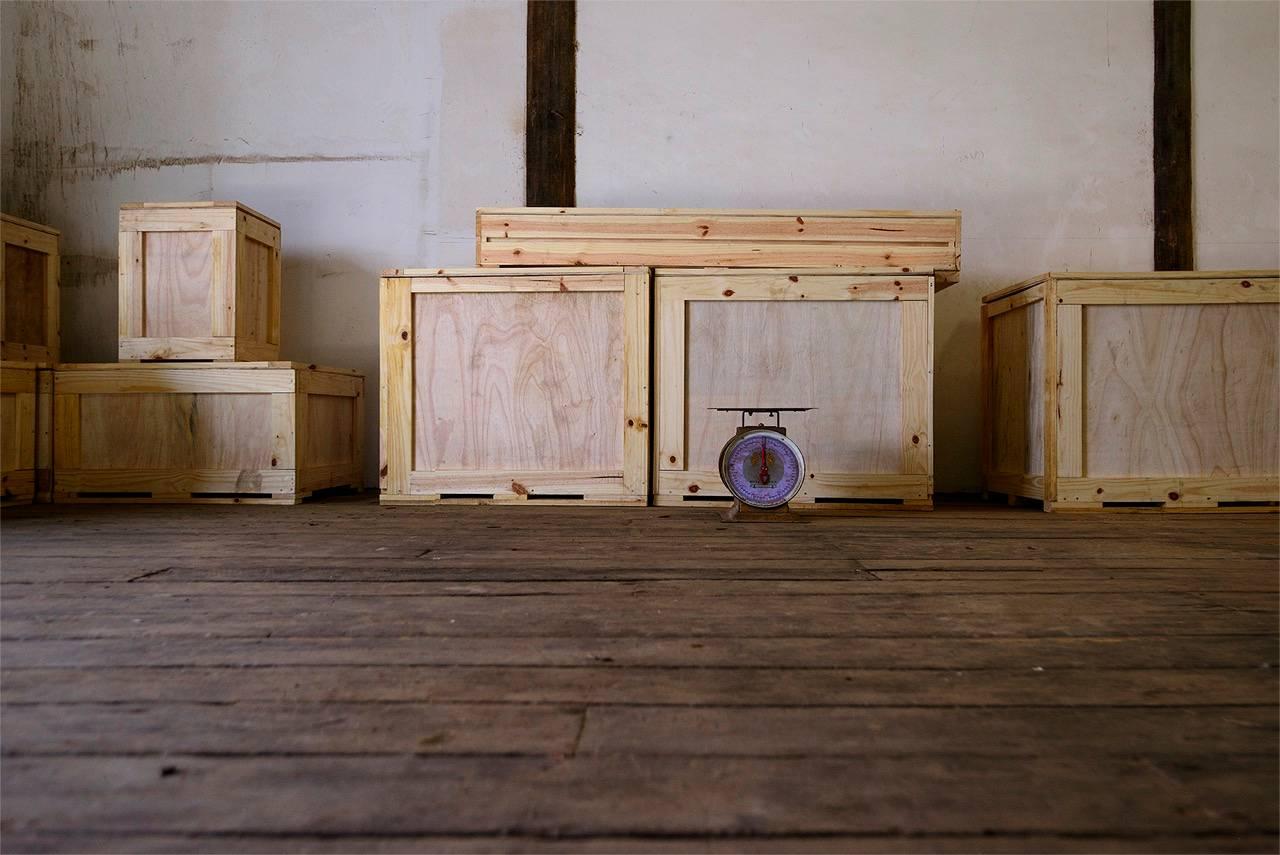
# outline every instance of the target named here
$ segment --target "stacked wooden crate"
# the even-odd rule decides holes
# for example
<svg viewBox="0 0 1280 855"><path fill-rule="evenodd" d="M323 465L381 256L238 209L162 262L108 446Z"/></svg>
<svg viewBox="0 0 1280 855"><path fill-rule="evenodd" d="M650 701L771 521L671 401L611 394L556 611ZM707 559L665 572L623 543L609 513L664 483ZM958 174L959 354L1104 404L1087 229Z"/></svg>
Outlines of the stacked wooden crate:
<svg viewBox="0 0 1280 855"><path fill-rule="evenodd" d="M321 489L361 486L363 379L357 372L280 361L280 224L235 201L126 204L120 211L119 363L60 365L53 376L54 501L117 501L294 503Z"/></svg>
<svg viewBox="0 0 1280 855"><path fill-rule="evenodd" d="M934 292L954 281L959 261L959 212L844 211L815 212L520 208L477 211L477 270L388 270L382 289L382 501L527 501L531 499L670 504L729 501L716 471L716 457L737 421L709 407L814 407L787 420L788 431L810 458L810 475L796 503L809 506L890 505L930 507L932 494L932 321ZM589 306L584 290L623 292ZM653 418L648 404L649 360L653 363ZM507 295L466 309L497 290ZM578 379L595 372L595 387Z"/></svg>
<svg viewBox="0 0 1280 855"><path fill-rule="evenodd" d="M1263 270L1142 273L1048 273L987 295L982 309L984 414L983 471L987 490L1042 502L1045 510L1100 510L1110 508L1277 510L1280 498L1280 272Z"/></svg>
<svg viewBox="0 0 1280 855"><path fill-rule="evenodd" d="M59 356L59 232L53 228L5 214L0 216L0 241L3 245L3 265L0 275L0 441L0 486L4 504L20 504L47 497L50 485L50 370Z"/></svg>

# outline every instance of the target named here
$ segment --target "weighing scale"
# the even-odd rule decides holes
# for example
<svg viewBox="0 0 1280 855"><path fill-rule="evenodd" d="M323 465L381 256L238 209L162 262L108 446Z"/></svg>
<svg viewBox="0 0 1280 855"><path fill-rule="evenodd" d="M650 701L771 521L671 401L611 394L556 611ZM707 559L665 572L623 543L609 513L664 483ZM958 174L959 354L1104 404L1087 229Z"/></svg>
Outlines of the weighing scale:
<svg viewBox="0 0 1280 855"><path fill-rule="evenodd" d="M741 422L735 433L722 448L719 458L719 475L734 498L733 506L723 516L724 521L776 522L793 521L799 519L790 510L789 503L801 490L806 474L805 458L795 442L788 437L781 421L781 412L807 412L813 407L715 407L716 412L741 412ZM746 417L758 413L774 417L776 424L747 426Z"/></svg>

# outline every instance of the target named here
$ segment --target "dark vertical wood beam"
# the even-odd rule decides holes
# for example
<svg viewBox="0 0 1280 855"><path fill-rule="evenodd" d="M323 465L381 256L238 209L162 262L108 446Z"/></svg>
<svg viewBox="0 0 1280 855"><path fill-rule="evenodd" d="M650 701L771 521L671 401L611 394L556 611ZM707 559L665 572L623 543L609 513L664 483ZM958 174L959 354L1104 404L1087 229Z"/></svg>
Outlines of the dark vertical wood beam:
<svg viewBox="0 0 1280 855"><path fill-rule="evenodd" d="M527 0L526 193L526 206L571 207L575 205L576 73L576 0Z"/></svg>
<svg viewBox="0 0 1280 855"><path fill-rule="evenodd" d="M1154 49L1153 146L1154 181L1154 265L1156 270L1195 270L1193 212L1191 34L1191 0L1153 0Z"/></svg>

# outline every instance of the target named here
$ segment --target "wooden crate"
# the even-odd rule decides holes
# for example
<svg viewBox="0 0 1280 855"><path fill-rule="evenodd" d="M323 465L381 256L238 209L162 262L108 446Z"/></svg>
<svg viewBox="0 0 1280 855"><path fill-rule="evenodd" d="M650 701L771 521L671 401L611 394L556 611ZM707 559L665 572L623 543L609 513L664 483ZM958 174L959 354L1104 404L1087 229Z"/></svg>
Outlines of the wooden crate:
<svg viewBox="0 0 1280 855"><path fill-rule="evenodd" d="M951 282L959 269L960 219L959 211L808 211L545 208L482 208L477 211L477 263L482 266L537 265L641 265L653 267L838 267L862 272L934 274L940 288Z"/></svg>
<svg viewBox="0 0 1280 855"><path fill-rule="evenodd" d="M1280 381L1277 371L1277 337L1280 333L1280 300L1276 270L1178 273L1053 273L1037 277L986 296L982 307L983 405L983 469L986 490L1042 501L1046 510L1080 510L1142 506L1177 509L1273 507L1280 498Z"/></svg>
<svg viewBox="0 0 1280 855"><path fill-rule="evenodd" d="M381 501L387 504L462 502L646 504L648 485L649 272L644 268L391 270L381 279Z"/></svg>
<svg viewBox="0 0 1280 855"><path fill-rule="evenodd" d="M293 504L321 489L362 486L363 377L353 371L283 362L233 363L62 365L54 375L54 501L61 502L106 500L172 502L237 502Z"/></svg>
<svg viewBox="0 0 1280 855"><path fill-rule="evenodd" d="M0 360L55 363L59 357L59 285L60 267L59 248L60 232L49 227L4 214L0 218L0 239L3 243L3 268L0 274L0 304L3 308L3 331L0 335Z"/></svg>
<svg viewBox="0 0 1280 855"><path fill-rule="evenodd" d="M718 473L718 452L737 426L739 416L707 408L764 406L816 407L812 412L784 414L784 424L805 455L810 473L794 505L833 509L858 505L932 507L932 328L934 281L928 276L865 276L834 269L732 270L709 269L657 269L654 274L655 446L653 470L655 500L660 506L729 501Z"/></svg>
<svg viewBox="0 0 1280 855"><path fill-rule="evenodd" d="M129 203L120 210L119 285L119 358L123 361L156 360L271 361L279 356L281 271L281 231L278 223L237 202Z"/></svg>
<svg viewBox="0 0 1280 855"><path fill-rule="evenodd" d="M42 363L6 361L0 363L0 480L4 505L29 503L35 500L48 500L50 487L51 426L52 406L51 390L52 372Z"/></svg>

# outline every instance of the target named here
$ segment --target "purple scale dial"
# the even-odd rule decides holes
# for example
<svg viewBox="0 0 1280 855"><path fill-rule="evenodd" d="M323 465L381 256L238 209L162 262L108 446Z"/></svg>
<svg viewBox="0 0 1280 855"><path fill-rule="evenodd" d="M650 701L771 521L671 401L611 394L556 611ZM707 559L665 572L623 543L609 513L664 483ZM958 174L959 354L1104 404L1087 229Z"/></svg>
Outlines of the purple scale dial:
<svg viewBox="0 0 1280 855"><path fill-rule="evenodd" d="M746 505L758 508L777 508L789 502L801 489L805 475L804 459L797 446L781 432L766 428L756 428L738 432L721 450L719 469L722 480L733 496Z"/></svg>

